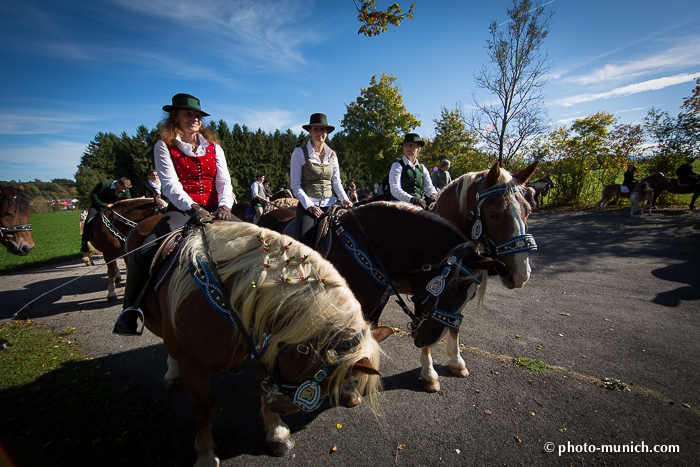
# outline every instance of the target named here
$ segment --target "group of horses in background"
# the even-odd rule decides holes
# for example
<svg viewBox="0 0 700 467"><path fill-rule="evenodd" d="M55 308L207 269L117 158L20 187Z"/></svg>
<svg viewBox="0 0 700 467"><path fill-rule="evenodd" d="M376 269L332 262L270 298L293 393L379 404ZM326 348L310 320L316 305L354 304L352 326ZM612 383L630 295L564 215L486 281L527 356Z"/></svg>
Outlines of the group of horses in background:
<svg viewBox="0 0 700 467"><path fill-rule="evenodd" d="M631 206L630 214L632 217L639 207L643 212L642 203L645 201L651 215L651 208L656 208L656 202L663 190L673 194L693 194L689 206L690 211L695 209L694 203L700 194L700 184L690 184L686 185L679 183L679 179L671 179L667 177L661 172L657 172L640 180L631 192L622 192L622 185L616 184L605 186L601 193L600 199L596 206L596 210L604 210L613 198L625 198L630 199Z"/></svg>

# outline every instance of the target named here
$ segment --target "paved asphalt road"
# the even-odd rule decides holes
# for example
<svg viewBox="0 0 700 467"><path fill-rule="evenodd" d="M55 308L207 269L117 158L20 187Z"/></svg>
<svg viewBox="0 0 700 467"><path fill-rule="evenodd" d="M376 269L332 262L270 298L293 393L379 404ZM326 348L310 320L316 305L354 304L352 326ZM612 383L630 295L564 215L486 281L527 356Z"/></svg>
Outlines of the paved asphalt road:
<svg viewBox="0 0 700 467"><path fill-rule="evenodd" d="M466 379L452 377L444 365L444 345L433 350L443 390L436 394L424 393L418 381L419 353L408 336L394 335L382 344L384 385L377 417L364 405L353 409L328 407L312 414L296 414L286 417L297 444L288 458L271 458L264 443L252 368L241 375L216 375L213 386L220 407L212 425L222 466L509 465L697 465L700 434L700 371L698 361L700 346L700 212L663 210L630 219L627 208L598 214L591 211L538 211L530 218L530 229L540 248L532 257L533 275L522 290L507 290L493 279L482 310L470 303L460 337L470 374ZM90 270L87 275L37 300L20 314L60 329L74 325L87 353L101 360L105 371L111 371L118 386L134 385L130 393L181 433L185 446L193 446L195 432L187 413L188 398L182 387L167 393L161 388L166 356L158 338L147 332L141 339L112 337L110 328L121 306L106 304L106 268L93 271L76 261L0 278L0 318L3 322L30 300ZM513 363L513 357L537 358L557 368L549 373L531 373ZM393 304L382 315L383 324L405 327L406 319ZM631 391L609 391L599 386L600 378L615 378L632 387ZM600 452L608 447L619 452ZM654 449L676 452L652 453Z"/></svg>

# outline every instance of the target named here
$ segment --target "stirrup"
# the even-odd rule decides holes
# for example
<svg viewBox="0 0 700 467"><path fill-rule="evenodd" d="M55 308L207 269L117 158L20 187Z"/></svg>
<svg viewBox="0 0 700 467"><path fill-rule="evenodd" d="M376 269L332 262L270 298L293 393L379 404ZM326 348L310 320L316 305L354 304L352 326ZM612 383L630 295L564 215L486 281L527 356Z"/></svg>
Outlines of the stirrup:
<svg viewBox="0 0 700 467"><path fill-rule="evenodd" d="M142 335L145 324L145 318L144 314L140 308L129 307L122 310L115 323L113 327L112 333L114 334L126 336L138 336ZM138 315L136 318L136 330L133 332L118 332L117 327L120 323L122 316L127 312L131 312L133 311L137 312L140 314L142 322L140 330L138 328Z"/></svg>

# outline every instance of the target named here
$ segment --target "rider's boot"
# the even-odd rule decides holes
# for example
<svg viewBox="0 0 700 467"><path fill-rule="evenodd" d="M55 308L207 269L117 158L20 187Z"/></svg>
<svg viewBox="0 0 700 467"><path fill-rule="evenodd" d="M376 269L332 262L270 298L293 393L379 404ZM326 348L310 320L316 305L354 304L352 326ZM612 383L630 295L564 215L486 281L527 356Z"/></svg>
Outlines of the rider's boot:
<svg viewBox="0 0 700 467"><path fill-rule="evenodd" d="M134 308L133 306L149 278L149 268L140 266L133 259L129 263L127 270L127 279L123 299L123 309L116 322L113 329L113 333L121 335L134 336L142 334L143 326L138 331L138 316L144 321L143 312L138 308Z"/></svg>

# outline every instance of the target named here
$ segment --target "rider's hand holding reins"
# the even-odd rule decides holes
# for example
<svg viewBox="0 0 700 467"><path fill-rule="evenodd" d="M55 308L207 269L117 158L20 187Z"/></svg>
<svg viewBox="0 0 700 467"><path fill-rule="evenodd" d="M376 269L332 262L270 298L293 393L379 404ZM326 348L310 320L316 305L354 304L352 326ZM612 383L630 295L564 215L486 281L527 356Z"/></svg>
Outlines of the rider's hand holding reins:
<svg viewBox="0 0 700 467"><path fill-rule="evenodd" d="M412 204L420 207L424 209L426 209L427 206L424 200L420 198L416 197L412 197L411 200L410 200Z"/></svg>
<svg viewBox="0 0 700 467"><path fill-rule="evenodd" d="M196 203L194 203L190 209L185 213L191 216L189 221L187 221L197 225L201 225L204 223L209 223L213 221L213 218L209 212L205 209Z"/></svg>
<svg viewBox="0 0 700 467"><path fill-rule="evenodd" d="M231 214L230 209L226 206L219 206L215 215L215 220L231 221Z"/></svg>
<svg viewBox="0 0 700 467"><path fill-rule="evenodd" d="M322 215L322 211L317 206L313 205L311 205L307 210L313 215L317 218L318 218Z"/></svg>

